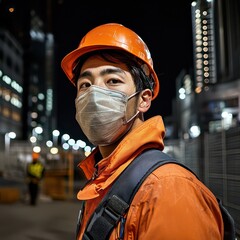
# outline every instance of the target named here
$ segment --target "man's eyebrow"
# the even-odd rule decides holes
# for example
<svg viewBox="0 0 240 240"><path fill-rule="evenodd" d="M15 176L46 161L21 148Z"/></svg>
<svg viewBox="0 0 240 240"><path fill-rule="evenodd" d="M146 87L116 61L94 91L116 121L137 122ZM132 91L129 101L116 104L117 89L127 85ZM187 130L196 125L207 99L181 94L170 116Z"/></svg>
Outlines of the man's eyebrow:
<svg viewBox="0 0 240 240"><path fill-rule="evenodd" d="M101 76L103 76L107 74L114 74L118 73L125 74L125 71L120 68L109 68L102 70L100 73ZM79 75L79 78L87 77L91 77L92 75L93 74L89 71L85 71Z"/></svg>
<svg viewBox="0 0 240 240"><path fill-rule="evenodd" d="M108 68L103 70L100 72L101 77L102 76L106 74L110 74L117 73L125 74L125 71L120 68Z"/></svg>
<svg viewBox="0 0 240 240"><path fill-rule="evenodd" d="M84 72L80 74L78 78L87 77L93 76L92 75L90 71L84 71Z"/></svg>

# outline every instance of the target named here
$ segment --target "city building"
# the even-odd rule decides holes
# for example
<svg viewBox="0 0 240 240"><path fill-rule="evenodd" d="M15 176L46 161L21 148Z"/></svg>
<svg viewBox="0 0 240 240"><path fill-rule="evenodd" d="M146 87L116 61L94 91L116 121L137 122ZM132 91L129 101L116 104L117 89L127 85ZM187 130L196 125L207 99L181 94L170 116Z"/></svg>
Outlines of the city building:
<svg viewBox="0 0 240 240"><path fill-rule="evenodd" d="M55 102L53 87L54 83L54 38L53 34L44 31L43 27L44 23L34 10L31 11L30 30L30 49L27 58L28 66L27 66L29 74L28 80L28 84L25 84L27 103L26 120L28 136L26 137L36 136L39 141L52 139L52 130L56 128L56 121L54 111L53 105ZM42 133L39 134L35 129L38 127L42 128Z"/></svg>
<svg viewBox="0 0 240 240"><path fill-rule="evenodd" d="M0 3L0 26L1 30L0 35L0 140L2 149L7 144L8 132L14 132L17 140L23 141L31 146L30 139L36 142L52 140L52 132L57 126L55 108L56 101L55 94L53 90L54 82L54 54L55 43L49 22L51 17L48 13L49 8L45 8L40 1L26 1L23 7L19 1L4 1ZM46 7L49 1L45 1ZM35 137L35 140L30 137Z"/></svg>
<svg viewBox="0 0 240 240"><path fill-rule="evenodd" d="M23 64L23 50L19 42L7 31L0 29L0 124L0 144L2 151L4 148L4 142L9 138L8 134L13 131L18 137L22 137L22 125L23 121L22 117L23 105Z"/></svg>
<svg viewBox="0 0 240 240"><path fill-rule="evenodd" d="M233 127L239 126L240 120L240 25L240 5L238 0L227 1L219 0L215 1L211 0L192 1L193 56L194 68L189 74L185 69L181 72L176 80L176 104L178 127L178 137L183 138L190 138L194 136L198 136L200 132L214 132ZM192 133L193 128L198 134L194 135L196 132Z"/></svg>
<svg viewBox="0 0 240 240"><path fill-rule="evenodd" d="M240 0L234 0L228 1L222 0L197 0L192 2L192 22L193 44L193 69L185 69L180 72L176 80L176 100L173 105L173 110L174 114L168 126L168 121L166 127L172 134L165 142L165 151L169 153L182 161L191 168L208 187L220 198L231 213L236 223L236 229L238 237L240 232L239 226L239 218L240 214L239 207L239 188L240 178L239 174L240 164L239 158L240 154L240 48Z"/></svg>

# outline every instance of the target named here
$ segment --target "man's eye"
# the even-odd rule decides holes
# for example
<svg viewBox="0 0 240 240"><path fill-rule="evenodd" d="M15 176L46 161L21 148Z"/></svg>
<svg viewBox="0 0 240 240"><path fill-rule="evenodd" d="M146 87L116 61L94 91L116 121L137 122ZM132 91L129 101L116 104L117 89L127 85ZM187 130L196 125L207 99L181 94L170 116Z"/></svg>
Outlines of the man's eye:
<svg viewBox="0 0 240 240"><path fill-rule="evenodd" d="M82 89L90 87L92 85L88 82L82 82L84 83L79 83L78 85L78 89Z"/></svg>
<svg viewBox="0 0 240 240"><path fill-rule="evenodd" d="M107 83L112 84L116 84L122 82L118 79L111 79L107 81L109 82Z"/></svg>

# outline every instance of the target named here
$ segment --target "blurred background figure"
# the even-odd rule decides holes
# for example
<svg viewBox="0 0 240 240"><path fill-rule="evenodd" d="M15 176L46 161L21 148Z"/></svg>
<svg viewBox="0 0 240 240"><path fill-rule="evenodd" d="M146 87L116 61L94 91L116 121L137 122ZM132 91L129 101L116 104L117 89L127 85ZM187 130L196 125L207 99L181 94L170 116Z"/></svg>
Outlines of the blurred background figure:
<svg viewBox="0 0 240 240"><path fill-rule="evenodd" d="M33 152L32 155L32 161L28 164L27 165L27 173L26 171L27 176L27 180L29 197L30 198L29 201L30 205L36 205L39 193L40 187L40 183L43 178L45 170L43 163L39 160L40 155L37 153Z"/></svg>

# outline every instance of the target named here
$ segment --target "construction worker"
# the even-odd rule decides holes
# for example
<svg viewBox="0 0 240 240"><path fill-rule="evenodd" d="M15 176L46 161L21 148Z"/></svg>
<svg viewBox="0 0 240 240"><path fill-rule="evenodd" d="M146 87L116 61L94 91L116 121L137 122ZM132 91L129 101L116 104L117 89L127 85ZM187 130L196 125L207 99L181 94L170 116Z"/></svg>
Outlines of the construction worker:
<svg viewBox="0 0 240 240"><path fill-rule="evenodd" d="M76 119L85 135L96 147L90 155L79 164L89 182L77 193L77 198L85 203L79 219L81 219L77 239L101 239L101 226L97 226L99 230L99 238L85 237L87 224L93 212L110 188L112 184L130 163L145 150L153 148L164 150L165 129L161 116L155 116L144 121L144 113L149 110L152 100L156 99L159 92L159 82L148 47L134 31L120 24L114 23L99 25L88 32L82 39L78 47L64 57L61 63L62 68L68 78L76 87L77 93L75 102L76 110ZM152 172L143 183L133 199L126 216L114 228L109 237L110 240L122 239L126 240L133 239L143 240L156 239L171 240L175 239L184 240L188 239L201 240L205 239L218 240L223 240L223 222L218 203L212 192L189 171L176 164L166 164Z"/></svg>
<svg viewBox="0 0 240 240"><path fill-rule="evenodd" d="M36 205L40 189L40 183L44 175L44 173L45 169L43 164L39 161L39 153L32 152L32 161L28 164L27 165L27 178L28 188L30 200L30 205Z"/></svg>

